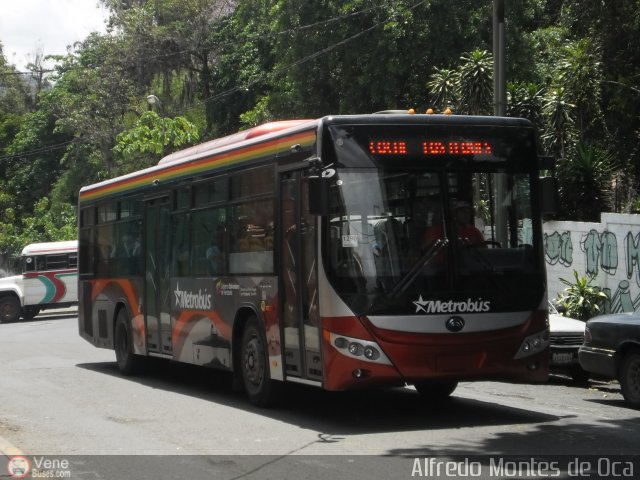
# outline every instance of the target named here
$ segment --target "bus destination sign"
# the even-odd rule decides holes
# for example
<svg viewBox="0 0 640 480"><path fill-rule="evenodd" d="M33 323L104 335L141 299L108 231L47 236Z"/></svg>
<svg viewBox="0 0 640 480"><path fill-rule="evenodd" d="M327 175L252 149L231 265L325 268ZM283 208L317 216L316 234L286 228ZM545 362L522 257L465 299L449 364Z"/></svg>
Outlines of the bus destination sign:
<svg viewBox="0 0 640 480"><path fill-rule="evenodd" d="M446 141L431 139L426 139L419 142L408 142L404 140L377 139L369 142L369 152L376 155L401 155L421 154L426 156L447 155L490 155L494 152L491 142L474 140Z"/></svg>

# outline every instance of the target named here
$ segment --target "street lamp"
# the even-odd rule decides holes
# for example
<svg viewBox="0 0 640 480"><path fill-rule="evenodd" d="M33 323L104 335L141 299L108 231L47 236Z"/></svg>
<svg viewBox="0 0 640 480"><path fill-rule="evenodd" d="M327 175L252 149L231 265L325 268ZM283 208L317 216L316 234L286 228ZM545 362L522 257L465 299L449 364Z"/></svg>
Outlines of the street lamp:
<svg viewBox="0 0 640 480"><path fill-rule="evenodd" d="M149 106L149 110L154 110L152 109L156 106L159 108L161 108L162 103L159 98L156 95L152 94L146 97L147 102Z"/></svg>

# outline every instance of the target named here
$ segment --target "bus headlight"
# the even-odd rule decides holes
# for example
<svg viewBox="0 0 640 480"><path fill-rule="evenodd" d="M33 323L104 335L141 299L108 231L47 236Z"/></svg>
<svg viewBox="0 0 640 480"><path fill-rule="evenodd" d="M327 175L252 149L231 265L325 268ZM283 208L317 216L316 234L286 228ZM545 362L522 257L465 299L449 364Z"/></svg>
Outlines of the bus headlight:
<svg viewBox="0 0 640 480"><path fill-rule="evenodd" d="M354 356L358 356L362 355L363 349L362 345L358 343L353 342L349 344L348 349L349 353Z"/></svg>
<svg viewBox="0 0 640 480"><path fill-rule="evenodd" d="M548 347L549 343L548 337L545 335L546 329L545 331L526 337L523 341L513 359L519 359L524 358L540 353Z"/></svg>
<svg viewBox="0 0 640 480"><path fill-rule="evenodd" d="M325 335L329 334L330 343L337 351L343 355L363 361L387 365L391 365L391 362L376 342L336 334L331 332L325 331Z"/></svg>
<svg viewBox="0 0 640 480"><path fill-rule="evenodd" d="M375 347L371 346L367 346L364 350L364 356L370 360L374 360L379 357L379 353Z"/></svg>

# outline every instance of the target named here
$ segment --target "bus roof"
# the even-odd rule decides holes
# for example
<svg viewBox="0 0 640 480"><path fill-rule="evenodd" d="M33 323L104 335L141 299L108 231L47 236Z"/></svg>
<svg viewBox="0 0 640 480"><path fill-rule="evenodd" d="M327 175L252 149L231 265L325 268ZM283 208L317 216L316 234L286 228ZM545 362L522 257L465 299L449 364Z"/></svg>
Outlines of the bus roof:
<svg viewBox="0 0 640 480"><path fill-rule="evenodd" d="M177 152L161 159L158 165L82 188L80 192L80 200L88 202L99 200L124 192L167 183L191 176L231 167L290 150L293 145L309 147L315 144L319 120L294 120L292 121L272 122L252 129L208 142Z"/></svg>
<svg viewBox="0 0 640 480"><path fill-rule="evenodd" d="M72 240L70 241L50 242L36 243L30 244L24 247L22 251L22 256L35 255L40 255L62 253L76 252L78 249L78 240Z"/></svg>
<svg viewBox="0 0 640 480"><path fill-rule="evenodd" d="M161 159L157 165L98 183L83 187L80 191L80 202L99 201L123 193L165 184L194 176L245 164L290 150L292 146L310 147L317 142L317 132L321 125L342 124L414 124L437 125L483 125L521 127L531 127L531 123L524 119L503 117L483 116L400 114L384 112L380 114L343 115L329 116L314 120L288 120L268 123L248 130L203 143L171 154Z"/></svg>
<svg viewBox="0 0 640 480"><path fill-rule="evenodd" d="M180 160L185 161L215 152L223 147L237 144L243 141L262 136L271 133L277 132L305 124L313 121L305 118L304 120L294 120L276 121L264 124L241 132L216 139L170 154L162 158L157 164L160 165Z"/></svg>

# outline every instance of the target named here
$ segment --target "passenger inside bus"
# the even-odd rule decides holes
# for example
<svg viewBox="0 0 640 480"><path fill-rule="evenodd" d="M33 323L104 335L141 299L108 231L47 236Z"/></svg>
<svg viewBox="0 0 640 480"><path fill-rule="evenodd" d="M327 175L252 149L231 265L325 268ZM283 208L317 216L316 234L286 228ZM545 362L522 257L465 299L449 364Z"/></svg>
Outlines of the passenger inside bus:
<svg viewBox="0 0 640 480"><path fill-rule="evenodd" d="M485 241L483 234L475 227L474 222L473 209L470 203L459 200L455 202L454 209L455 224L456 234L459 240L466 244L475 245L483 244ZM442 223L438 222L428 228L425 234L425 244L428 248L433 245L439 240L444 240L445 236Z"/></svg>
<svg viewBox="0 0 640 480"><path fill-rule="evenodd" d="M222 274L223 260L222 251L224 234L223 230L219 229L214 234L210 245L206 251L206 256L208 272L210 274Z"/></svg>

